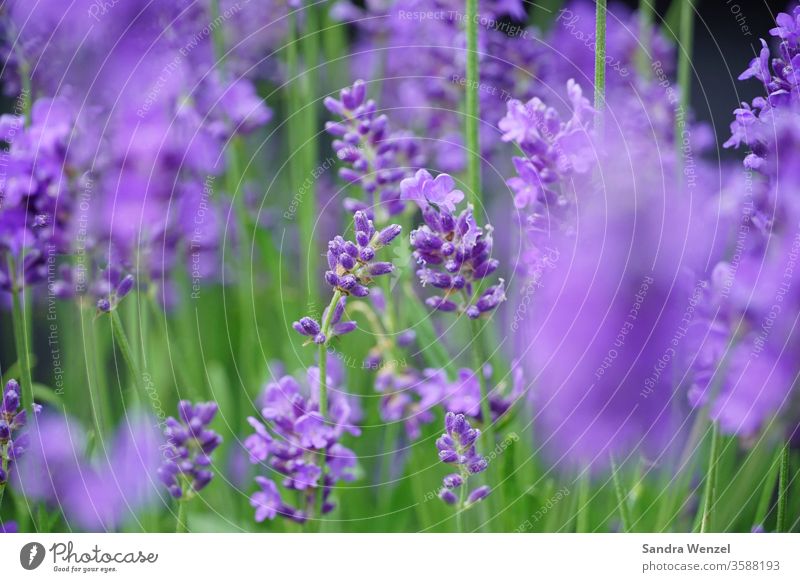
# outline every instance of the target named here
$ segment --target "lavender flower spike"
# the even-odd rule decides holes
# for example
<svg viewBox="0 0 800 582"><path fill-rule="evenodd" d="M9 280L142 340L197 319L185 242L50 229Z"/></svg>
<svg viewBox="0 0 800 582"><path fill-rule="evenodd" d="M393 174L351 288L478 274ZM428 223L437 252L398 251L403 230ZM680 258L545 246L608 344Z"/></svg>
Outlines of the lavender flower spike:
<svg viewBox="0 0 800 582"><path fill-rule="evenodd" d="M317 499L321 497L321 513L333 511L334 505L330 498L333 486L339 481L353 480L352 470L356 463L355 453L337 442L346 431L357 435L358 429L351 424L351 411L341 391L333 395L330 418L322 417L314 388L319 382L319 369L311 368L308 374L310 388L306 393L292 376L285 376L276 382L269 382L259 400L261 407L261 419L250 417L248 421L255 431L244 442L251 463L269 467L271 477L282 476L281 486L290 492L292 499L299 501L296 508L283 502L278 485L270 478L258 475L255 480L260 489L250 497L250 504L255 510L255 521L273 520L277 515L303 524L317 507Z"/></svg>
<svg viewBox="0 0 800 582"><path fill-rule="evenodd" d="M21 407L20 398L20 385L13 379L8 381L2 392L2 400L0 404L0 485L4 485L7 481L13 462L21 457L28 445L28 435L21 433L27 422L27 411ZM41 409L40 405L34 403L34 411L37 415Z"/></svg>
<svg viewBox="0 0 800 582"><path fill-rule="evenodd" d="M487 461L477 453L475 444L480 435L480 430L472 428L464 415L447 412L445 419L446 431L436 442L440 460L445 463L458 465L459 473L450 474L443 479L443 487L440 491L439 496L445 503L456 505L457 497L454 491L465 485L470 476L484 471L488 465ZM480 486L467 495L466 500L461 496L460 509L466 508L488 496L491 489L487 486Z"/></svg>
<svg viewBox="0 0 800 582"><path fill-rule="evenodd" d="M337 157L350 166L340 169L339 175L347 182L359 185L370 200L363 201L345 200L346 207L351 210L360 209L365 210L373 203L375 211L383 210L386 217L402 213L404 205L400 199L399 181L408 176L419 163L419 148L415 139L404 134L390 132L387 115L379 115L374 101L366 99L366 87L363 80L357 80L351 88L342 89L339 100L332 97L325 98L324 104L329 111L341 117L340 121L326 123L326 130L335 138L333 144Z"/></svg>
<svg viewBox="0 0 800 582"><path fill-rule="evenodd" d="M463 193L454 189L456 183L449 175L441 174L434 179L427 171L421 169L413 179L404 180L401 186L404 198L416 201L421 207L425 224L411 232L411 243L414 250L413 255L420 267L417 272L421 284L442 290L443 294L430 297L425 301L427 305L437 311L461 311L473 320L494 310L506 299L503 279L483 291L477 299L473 297L477 283L492 275L499 266L499 262L491 256L493 247L492 228L489 224L483 230L477 226L471 204L456 216L455 205L463 199Z"/></svg>
<svg viewBox="0 0 800 582"><path fill-rule="evenodd" d="M357 328L354 321L341 321L346 305L346 296L366 297L369 293L368 287L374 278L392 273L395 267L391 262L375 261L376 253L399 236L402 229L398 224L392 224L378 232L365 211L355 211L354 216L355 242L338 235L328 243L327 259L329 268L324 277L326 283L334 288L335 293L330 305L323 313L321 323L309 316L304 317L292 324L294 330L317 344L326 344L331 338L352 332Z"/></svg>
<svg viewBox="0 0 800 582"><path fill-rule="evenodd" d="M222 437L208 427L217 412L217 405L213 402L193 404L187 400L183 400L178 404L179 419L169 417L166 421L167 428L163 431L167 439L167 444L164 455L165 459L159 470L159 476L173 497L180 499L189 499L197 492L207 486L213 477L213 473L210 469L211 463L211 454L222 442Z"/></svg>

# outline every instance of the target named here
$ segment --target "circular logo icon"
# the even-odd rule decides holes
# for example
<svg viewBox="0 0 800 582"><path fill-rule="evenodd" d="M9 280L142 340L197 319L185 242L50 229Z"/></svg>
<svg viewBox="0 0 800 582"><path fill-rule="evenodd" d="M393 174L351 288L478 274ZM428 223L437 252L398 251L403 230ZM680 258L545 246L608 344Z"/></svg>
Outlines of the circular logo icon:
<svg viewBox="0 0 800 582"><path fill-rule="evenodd" d="M20 552L20 562L23 568L27 570L33 570L41 565L45 557L45 549L43 545L37 542L30 542L23 546Z"/></svg>

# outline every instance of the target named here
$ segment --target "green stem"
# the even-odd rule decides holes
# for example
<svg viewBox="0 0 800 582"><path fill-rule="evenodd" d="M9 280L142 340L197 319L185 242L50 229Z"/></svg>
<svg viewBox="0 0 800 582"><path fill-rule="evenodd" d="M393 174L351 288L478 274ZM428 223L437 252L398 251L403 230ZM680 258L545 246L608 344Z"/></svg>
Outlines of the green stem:
<svg viewBox="0 0 800 582"><path fill-rule="evenodd" d="M588 475L579 475L577 487L578 487L577 502L578 508L576 520L576 533L585 533L589 532L589 480Z"/></svg>
<svg viewBox="0 0 800 582"><path fill-rule="evenodd" d="M289 17L289 36L286 43L286 56L289 81L286 85L287 97L290 114L287 121L288 141L290 152L289 169L291 185L296 196L303 190L298 209L298 223L301 239L313 245L316 208L315 184L313 179L309 179L312 174L316 148L315 134L313 125L315 118L313 103L314 99L311 75L301 73L298 45L301 41L298 34L297 16L293 12ZM317 254L313 252L305 253L304 279L309 305L315 305L318 298L313 280L317 272ZM309 58L315 58L317 51L315 42L307 39L303 44L305 49L310 49ZM309 25L315 25L316 21L313 16Z"/></svg>
<svg viewBox="0 0 800 582"><path fill-rule="evenodd" d="M465 510L465 499L466 491L468 486L467 481L469 474L461 470L462 483L459 489L459 500L458 509L456 513L456 527L458 533L464 533L463 526L462 514Z"/></svg>
<svg viewBox="0 0 800 582"><path fill-rule="evenodd" d="M329 337L332 318L336 307L342 296L342 292L337 289L334 293L327 309L326 315L321 327L321 333L325 336L325 341L319 345L319 377L320 391L319 398L320 414L326 418L328 408L327 387L326 371L327 365L327 345Z"/></svg>
<svg viewBox="0 0 800 582"><path fill-rule="evenodd" d="M783 446L775 454L764 477L760 498L756 509L754 525L764 526L766 522L770 508L770 503L775 486L776 481L779 477L780 462L783 454Z"/></svg>
<svg viewBox="0 0 800 582"><path fill-rule="evenodd" d="M619 510L620 518L622 524L623 532L626 533L630 531L630 518L628 514L627 501L627 497L621 483L619 476L619 470L613 455L613 453L610 458L612 474L612 479Z"/></svg>
<svg viewBox="0 0 800 582"><path fill-rule="evenodd" d="M655 0L640 0L639 5L639 33L641 46L638 52L636 61L639 72L646 78L651 78L652 74L651 68L648 63L650 57L649 52L652 47L652 41L653 27L655 19Z"/></svg>
<svg viewBox="0 0 800 582"><path fill-rule="evenodd" d="M468 183L470 199L478 210L482 203L480 165L479 120L479 106L478 99L479 77L477 44L478 6L478 0L466 0L466 19L467 61L466 65L465 138L468 160Z"/></svg>
<svg viewBox="0 0 800 582"><path fill-rule="evenodd" d="M319 381L319 405L320 413L324 419L327 415L328 404L326 371L327 369L327 350L326 343L324 342L319 345L318 359Z"/></svg>
<svg viewBox="0 0 800 582"><path fill-rule="evenodd" d="M601 114L605 106L606 52L606 32L607 0L596 0L596 11L595 34L596 42L595 59L594 82L594 107L598 113L597 124L597 128L602 132L603 122L603 118Z"/></svg>
<svg viewBox="0 0 800 582"><path fill-rule="evenodd" d="M327 346L333 314L336 307L342 296L342 292L337 289L334 293L321 326L321 332L326 337L325 341L319 344L318 359L319 387L319 410L324 422L327 416L328 408L327 379ZM322 519L323 492L322 487L318 487L316 504L318 519ZM322 450L320 462L323 478L327 470L325 452ZM318 526L322 527L322 521L320 521Z"/></svg>
<svg viewBox="0 0 800 582"><path fill-rule="evenodd" d="M780 455L780 464L778 486L778 502L777 511L776 532L780 533L786 531L786 519L788 496L788 481L789 459L789 448L788 443L784 443Z"/></svg>
<svg viewBox="0 0 800 582"><path fill-rule="evenodd" d="M15 346L20 366L20 381L22 393L23 405L31 410L34 402L31 364L30 355L30 339L26 322L23 300L24 296L24 287L20 288L17 282L17 274L15 262L9 251L8 261L9 276L12 280L12 323L14 334Z"/></svg>
<svg viewBox="0 0 800 582"><path fill-rule="evenodd" d="M175 533L185 533L189 532L188 527L186 511L186 502L182 500L178 500L178 513Z"/></svg>
<svg viewBox="0 0 800 582"><path fill-rule="evenodd" d="M105 390L100 389L99 377L96 372L97 364L97 340L93 327L93 321L95 308L82 296L78 303L81 330L84 346L84 353L86 373L86 379L92 404L92 414L97 433L100 437L105 434L106 424L111 422L112 416L107 394Z"/></svg>
<svg viewBox="0 0 800 582"><path fill-rule="evenodd" d="M0 466L2 466L2 470L6 477L6 481L0 482L0 508L2 508L2 502L4 497L4 493L6 488L7 480L9 478L8 471L7 444L5 443L0 446Z"/></svg>
<svg viewBox="0 0 800 582"><path fill-rule="evenodd" d="M111 309L110 314L112 333L115 341L118 348L122 354L124 360L134 380L134 384L138 386L142 376L133 355L133 351L126 335L120 318L115 309Z"/></svg>
<svg viewBox="0 0 800 582"><path fill-rule="evenodd" d="M680 9L680 19L678 53L678 63L677 78L679 89L679 108L675 116L675 141L678 175L680 176L683 170L681 145L683 132L687 122L691 88L691 59L693 51L694 23L694 9L691 0L681 0Z"/></svg>
<svg viewBox="0 0 800 582"><path fill-rule="evenodd" d="M712 422L711 431L711 442L708 467L706 477L706 486L702 517L700 525L700 532L703 533L709 532L713 524L713 512L715 503L719 448L719 430L716 422Z"/></svg>
<svg viewBox="0 0 800 582"><path fill-rule="evenodd" d="M492 420L490 403L488 395L489 391L486 378L483 372L484 367L487 360L482 339L482 331L479 319L470 320L473 338L472 346L473 366L479 382L481 402L480 403L481 415L483 419L484 431L491 446L495 447L495 429Z"/></svg>

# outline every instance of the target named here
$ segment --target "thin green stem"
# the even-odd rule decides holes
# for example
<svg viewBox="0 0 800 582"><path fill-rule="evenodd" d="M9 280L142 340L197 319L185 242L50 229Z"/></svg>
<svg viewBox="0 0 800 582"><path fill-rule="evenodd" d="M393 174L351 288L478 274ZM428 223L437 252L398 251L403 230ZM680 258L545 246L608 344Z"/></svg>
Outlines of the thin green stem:
<svg viewBox="0 0 800 582"><path fill-rule="evenodd" d="M337 289L333 295L321 327L321 333L325 336L325 341L319 344L319 381L320 389L319 400L320 414L326 418L328 408L327 385L326 371L327 367L327 345L330 334L331 322L336 307L342 296L342 292Z"/></svg>
<svg viewBox="0 0 800 582"><path fill-rule="evenodd" d="M484 432L490 445L495 447L495 429L492 421L491 408L488 394L489 390L484 372L484 367L487 360L484 347L482 340L482 330L480 320L475 319L470 321L472 329L473 340L472 347L473 366L479 383L481 400L480 404L481 414L483 420Z"/></svg>
<svg viewBox="0 0 800 582"><path fill-rule="evenodd" d="M456 527L458 533L464 533L463 526L463 521L462 514L465 510L465 498L467 487L468 487L467 482L469 475L462 470L461 474L463 482L459 488L459 500L458 509L456 513Z"/></svg>
<svg viewBox="0 0 800 582"><path fill-rule="evenodd" d="M680 24L679 31L677 79L679 88L679 108L676 112L675 119L675 141L678 176L683 173L682 153L681 149L683 141L682 136L685 131L688 114L691 90L691 59L693 51L694 25L694 8L691 0L681 0L680 9Z"/></svg>
<svg viewBox="0 0 800 582"><path fill-rule="evenodd" d="M779 477L780 462L783 454L783 447L775 453L766 473L763 480L763 484L760 497L755 514L755 519L752 526L764 526L770 509L770 503L775 486L776 481Z"/></svg>
<svg viewBox="0 0 800 582"><path fill-rule="evenodd" d="M478 0L466 0L466 35L467 45L465 118L465 141L468 159L468 182L470 199L478 210L482 204L480 165L479 120L479 109L478 94L479 84L478 51L477 41L478 37Z"/></svg>
<svg viewBox="0 0 800 582"><path fill-rule="evenodd" d="M183 500L178 500L178 512L176 524L176 533L185 533L189 532L188 527L186 511L186 502Z"/></svg>
<svg viewBox="0 0 800 582"><path fill-rule="evenodd" d="M316 142L313 124L315 120L314 97L312 91L312 75L301 72L298 46L301 42L298 32L298 19L292 12L289 16L289 36L286 43L286 56L289 81L286 85L287 99L291 114L288 119L288 140L290 151L289 169L291 185L296 196L300 196L298 212L298 224L302 240L310 242L314 240L314 228L316 208L315 180L310 179L316 154ZM317 286L312 284L317 272L317 254L313 252L305 253L304 283L308 294L308 305L316 304L317 296ZM318 52L314 40L306 40L303 44L305 49L310 49L311 54L307 54L308 58L315 58ZM316 21L314 16L308 26L315 25Z"/></svg>
<svg viewBox="0 0 800 582"><path fill-rule="evenodd" d="M711 441L708 466L706 476L705 495L700 526L700 532L703 533L710 531L713 525L713 513L716 500L716 486L718 465L719 447L719 430L716 422L712 422L711 431Z"/></svg>
<svg viewBox="0 0 800 582"><path fill-rule="evenodd" d="M587 533L589 530L589 479L587 474L578 477L577 511L576 524L576 533Z"/></svg>
<svg viewBox="0 0 800 582"><path fill-rule="evenodd" d="M595 59L594 82L594 107L598 113L597 122L597 127L602 132L603 122L602 112L605 107L606 63L606 29L607 7L607 0L596 0L596 11L595 34L596 42Z"/></svg>
<svg viewBox="0 0 800 582"><path fill-rule="evenodd" d="M327 373L327 350L326 343L319 343L318 354L319 384L319 405L320 413L324 419L327 415L328 403L326 371Z"/></svg>
<svg viewBox="0 0 800 582"><path fill-rule="evenodd" d="M636 62L640 74L649 79L652 75L651 68L648 63L650 59L649 51L651 50L652 45L653 27L655 19L655 0L640 0L639 5L639 25L640 49L637 54L637 58Z"/></svg>
<svg viewBox="0 0 800 582"><path fill-rule="evenodd" d="M7 443L0 444L0 465L2 468L2 473L7 476L5 481L0 482L0 508L2 508L2 503L7 482L8 476L8 472Z"/></svg>
<svg viewBox="0 0 800 582"><path fill-rule="evenodd" d="M778 504L777 509L776 532L780 533L786 531L786 520L788 496L789 449L789 444L783 444L780 456L780 464L778 484Z"/></svg>
<svg viewBox="0 0 800 582"><path fill-rule="evenodd" d="M31 363L30 356L30 339L26 322L23 300L24 296L24 288L20 288L17 281L18 279L15 262L9 251L8 261L9 276L12 280L12 324L14 333L15 345L20 367L20 381L22 393L23 406L32 410L34 400Z"/></svg>
<svg viewBox="0 0 800 582"><path fill-rule="evenodd" d="M110 317L112 332L115 342L133 378L135 385L138 385L142 377L139 367L134 358L133 351L126 335L120 317L114 308L109 313Z"/></svg>
<svg viewBox="0 0 800 582"><path fill-rule="evenodd" d="M627 495L625 492L619 477L619 469L614 458L613 453L610 458L613 484L617 501L623 532L626 533L630 531L630 518L628 513L627 500Z"/></svg>
<svg viewBox="0 0 800 582"><path fill-rule="evenodd" d="M327 346L333 314L338 303L342 297L342 293L337 289L334 293L321 326L321 332L326 340L319 344L318 353L319 395L319 410L323 420L327 417L328 407L327 380ZM323 492L322 487L319 487L317 493L316 504L318 519L322 519ZM327 470L325 452L322 450L320 462L323 478ZM323 527L321 520L318 526Z"/></svg>
<svg viewBox="0 0 800 582"><path fill-rule="evenodd" d="M106 424L111 422L112 416L107 393L100 389L99 380L96 371L97 354L96 335L93 328L94 308L86 298L81 297L78 302L78 306L84 350L86 376L92 407L92 414L96 430L98 435L104 435Z"/></svg>

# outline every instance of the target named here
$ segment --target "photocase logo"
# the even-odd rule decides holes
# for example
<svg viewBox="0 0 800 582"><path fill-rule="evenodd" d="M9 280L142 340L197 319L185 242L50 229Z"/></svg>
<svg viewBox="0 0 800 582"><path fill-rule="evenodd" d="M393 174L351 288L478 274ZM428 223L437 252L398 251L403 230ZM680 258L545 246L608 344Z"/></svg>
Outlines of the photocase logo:
<svg viewBox="0 0 800 582"><path fill-rule="evenodd" d="M20 562L23 568L27 570L33 570L40 566L44 559L46 552L44 546L37 542L30 542L23 546L20 552Z"/></svg>

